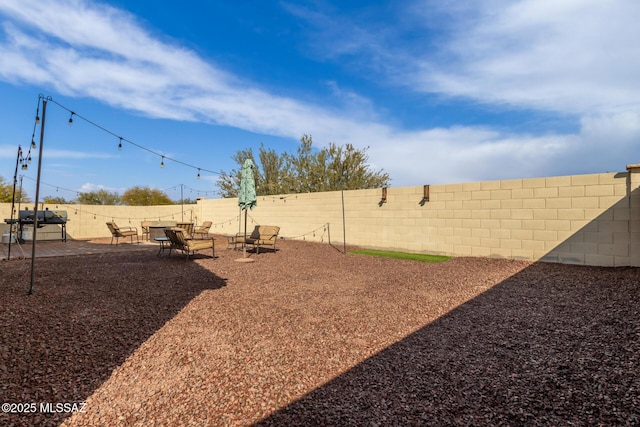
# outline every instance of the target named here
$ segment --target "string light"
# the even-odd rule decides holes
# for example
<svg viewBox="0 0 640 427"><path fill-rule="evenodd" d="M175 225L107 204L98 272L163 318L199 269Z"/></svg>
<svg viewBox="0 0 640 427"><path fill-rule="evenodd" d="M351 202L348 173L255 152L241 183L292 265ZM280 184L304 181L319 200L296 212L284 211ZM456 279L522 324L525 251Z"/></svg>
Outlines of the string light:
<svg viewBox="0 0 640 427"><path fill-rule="evenodd" d="M199 180L200 178L200 168L198 168L198 173L196 178Z"/></svg>
<svg viewBox="0 0 640 427"><path fill-rule="evenodd" d="M71 113L70 117L68 121L69 126L71 126L73 122L73 117L75 113L72 110Z"/></svg>
<svg viewBox="0 0 640 427"><path fill-rule="evenodd" d="M316 232L318 232L321 228L323 231L322 235L320 235L320 240L324 242L324 237L327 232L327 225L329 224L325 224L311 231L297 236L289 237L289 239L297 239L302 238L304 241L308 235L312 235L312 237L316 238Z"/></svg>
<svg viewBox="0 0 640 427"><path fill-rule="evenodd" d="M26 158L24 155L21 147L19 146L18 156L21 166L21 170L27 170L28 166L31 162L31 154L30 156L31 149L36 147L35 140L35 135L36 127L40 122L39 115L39 111L40 99L39 97L36 113L36 118L34 122L33 130L31 143Z"/></svg>
<svg viewBox="0 0 640 427"><path fill-rule="evenodd" d="M177 185L160 190L164 192L174 191L180 188L180 186L192 192L197 192L198 194L211 195L215 195L217 191L211 190L204 190L196 189L186 185L182 184L181 185ZM56 192L61 191L72 193L78 198L82 193L74 189L70 189L59 185L41 181L41 185L44 185L53 188L55 188ZM31 181L35 181L36 180L26 175L24 175L24 178ZM22 162L25 163L25 170L26 168L26 164L23 157L21 157Z"/></svg>
<svg viewBox="0 0 640 427"><path fill-rule="evenodd" d="M27 154L27 160L25 163L24 157L21 156L22 167L21 165L22 170L27 170L28 168L27 164L31 162L31 154L30 156L31 149L36 149L35 136L36 128L40 121L39 115L40 97L39 97L36 111L36 115L33 128L31 144L29 150Z"/></svg>
<svg viewBox="0 0 640 427"><path fill-rule="evenodd" d="M40 104L40 100L41 98L39 96L38 100L36 114L35 124L40 124L39 109Z"/></svg>
<svg viewBox="0 0 640 427"><path fill-rule="evenodd" d="M184 184L174 186L163 189L161 190L165 192L174 191L175 191L182 188L183 189L189 190L190 193L196 192L198 195L202 194L206 196L211 195L215 195L217 192L213 190L204 190L196 189Z"/></svg>
<svg viewBox="0 0 640 427"><path fill-rule="evenodd" d="M164 156L162 156L162 159L160 164L160 168L164 168Z"/></svg>
<svg viewBox="0 0 640 427"><path fill-rule="evenodd" d="M20 145L18 148L18 161L20 162L22 171L23 170L27 170L27 164L24 159L22 149Z"/></svg>
<svg viewBox="0 0 640 427"><path fill-rule="evenodd" d="M164 159L172 161L194 169L198 169L198 178L202 171L217 175L221 175L221 172L218 172L192 165L182 161L165 156L159 153L118 135L102 126L71 110L50 97L48 97L47 100L57 105L71 114L70 121L71 123L73 116L77 117L107 133L119 139L118 149L121 150L123 140L138 148L146 151L159 157L164 157ZM35 129L34 134L35 136Z"/></svg>

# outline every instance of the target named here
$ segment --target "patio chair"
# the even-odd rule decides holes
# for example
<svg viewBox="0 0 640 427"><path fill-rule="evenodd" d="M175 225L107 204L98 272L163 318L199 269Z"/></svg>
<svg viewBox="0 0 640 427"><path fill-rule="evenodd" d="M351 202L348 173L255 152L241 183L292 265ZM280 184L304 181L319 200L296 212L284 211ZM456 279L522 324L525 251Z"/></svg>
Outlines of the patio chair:
<svg viewBox="0 0 640 427"><path fill-rule="evenodd" d="M150 240L150 226L154 224L154 222L152 221L142 221L141 224L141 232L143 239L144 241L146 235L146 241Z"/></svg>
<svg viewBox="0 0 640 427"><path fill-rule="evenodd" d="M202 236L202 238L207 238L210 228L212 225L212 221L204 221L200 226L196 226L193 231L193 235L197 234Z"/></svg>
<svg viewBox="0 0 640 427"><path fill-rule="evenodd" d="M136 236L136 240L139 242L138 231L136 227L127 226L125 227L121 227L117 226L115 222L107 222L106 224L110 231L112 236L111 243L112 244L115 237L116 245L118 244L118 239L122 237L131 237L131 242L133 245L133 236Z"/></svg>
<svg viewBox="0 0 640 427"><path fill-rule="evenodd" d="M191 239L194 232L194 223L190 222L177 222L176 227L183 229L185 233L185 237L188 239Z"/></svg>
<svg viewBox="0 0 640 427"><path fill-rule="evenodd" d="M188 260L189 256L200 250L211 248L212 250L212 257L215 258L215 247L213 238L195 240L186 238L186 233L182 228L176 227L165 229L165 234L170 243L169 257L171 254L171 249L177 249L186 254L186 260Z"/></svg>
<svg viewBox="0 0 640 427"><path fill-rule="evenodd" d="M276 252L276 246L278 235L280 230L280 226L273 226L257 225L249 236L245 237L243 233L238 233L235 238L234 245L241 244L252 244L258 255L259 253L260 247L271 246L273 247L273 251Z"/></svg>

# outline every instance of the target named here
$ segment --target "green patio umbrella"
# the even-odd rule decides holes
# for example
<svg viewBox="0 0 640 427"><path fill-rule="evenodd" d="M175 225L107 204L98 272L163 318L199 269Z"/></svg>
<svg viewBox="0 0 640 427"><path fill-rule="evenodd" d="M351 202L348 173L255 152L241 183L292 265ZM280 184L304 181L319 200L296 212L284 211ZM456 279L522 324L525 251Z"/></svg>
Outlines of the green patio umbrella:
<svg viewBox="0 0 640 427"><path fill-rule="evenodd" d="M243 243L243 255L246 259L247 218L247 213L248 209L252 209L257 206L257 201L254 172L255 165L251 159L246 159L243 165L241 173L241 179L239 195L239 201L238 201L240 209L245 210L244 233L245 243Z"/></svg>

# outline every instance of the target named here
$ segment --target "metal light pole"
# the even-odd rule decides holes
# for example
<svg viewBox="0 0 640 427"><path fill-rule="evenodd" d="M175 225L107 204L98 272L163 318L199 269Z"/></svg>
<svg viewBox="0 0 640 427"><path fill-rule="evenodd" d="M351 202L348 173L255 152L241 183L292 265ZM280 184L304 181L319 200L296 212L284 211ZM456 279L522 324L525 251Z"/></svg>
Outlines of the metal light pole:
<svg viewBox="0 0 640 427"><path fill-rule="evenodd" d="M43 106L41 124L40 141L38 161L38 165L35 200L34 211L34 222L32 246L31 267L30 287L28 293L29 295L33 294L34 288L34 271L37 235L38 221L38 210L39 196L41 173L42 159L44 136L47 101L48 100L41 95L43 99Z"/></svg>
<svg viewBox="0 0 640 427"><path fill-rule="evenodd" d="M181 222L184 222L184 207L183 190L183 184L180 184L181 194Z"/></svg>
<svg viewBox="0 0 640 427"><path fill-rule="evenodd" d="M345 210L344 195L345 179L344 175L345 173L344 168L344 164L341 164L341 173L340 177L341 183L341 190L342 208L342 212L343 234L343 253L345 256L347 252L346 247L346 231Z"/></svg>
<svg viewBox="0 0 640 427"><path fill-rule="evenodd" d="M20 196L18 200L18 212L20 212L21 208L21 204L23 192L23 181L24 175L20 175L20 183L19 194Z"/></svg>
<svg viewBox="0 0 640 427"><path fill-rule="evenodd" d="M9 233L8 250L7 260L11 260L11 245L13 237L13 231L14 223L13 221L14 217L15 199L17 179L18 167L20 160L22 156L22 149L19 145L17 154L16 165L14 174L13 185L12 201L10 219Z"/></svg>

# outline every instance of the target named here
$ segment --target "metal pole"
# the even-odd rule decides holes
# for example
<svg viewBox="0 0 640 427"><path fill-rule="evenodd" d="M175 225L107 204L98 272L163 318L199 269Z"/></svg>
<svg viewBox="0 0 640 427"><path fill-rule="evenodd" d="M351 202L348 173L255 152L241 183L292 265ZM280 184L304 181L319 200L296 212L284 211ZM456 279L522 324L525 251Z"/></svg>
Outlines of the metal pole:
<svg viewBox="0 0 640 427"><path fill-rule="evenodd" d="M47 99L43 97L43 105L41 127L40 140L37 175L35 199L34 212L34 223L32 247L31 266L31 278L30 282L29 295L33 294L34 289L34 270L36 247L36 239L38 224L38 211L39 195L41 174L42 158L46 115Z"/></svg>
<svg viewBox="0 0 640 427"><path fill-rule="evenodd" d="M344 184L343 187L341 191L342 201L342 206L343 226L343 254L347 255L346 254L346 231L345 214L344 193Z"/></svg>
<svg viewBox="0 0 640 427"><path fill-rule="evenodd" d="M18 213L20 212L21 208L21 202L23 193L22 191L23 185L23 181L24 175L20 175L20 185L19 194L20 196L18 200Z"/></svg>
<svg viewBox="0 0 640 427"><path fill-rule="evenodd" d="M18 166L20 159L22 155L22 149L19 145L17 154L16 165L14 174L13 185L12 201L10 219L9 234L8 251L7 260L11 260L11 246L13 234L13 230L14 224L13 220L14 218L15 200L16 186L17 180Z"/></svg>
<svg viewBox="0 0 640 427"><path fill-rule="evenodd" d="M244 230L243 249L243 258L246 258L246 250L247 224L247 210L245 207L245 213Z"/></svg>
<svg viewBox="0 0 640 427"><path fill-rule="evenodd" d="M341 159L340 171L341 187L342 208L343 224L343 254L347 255L346 254L346 227L345 214L344 191L346 179L345 176L344 159Z"/></svg>
<svg viewBox="0 0 640 427"><path fill-rule="evenodd" d="M183 190L183 184L180 184L181 192L181 222L184 222L184 207Z"/></svg>

